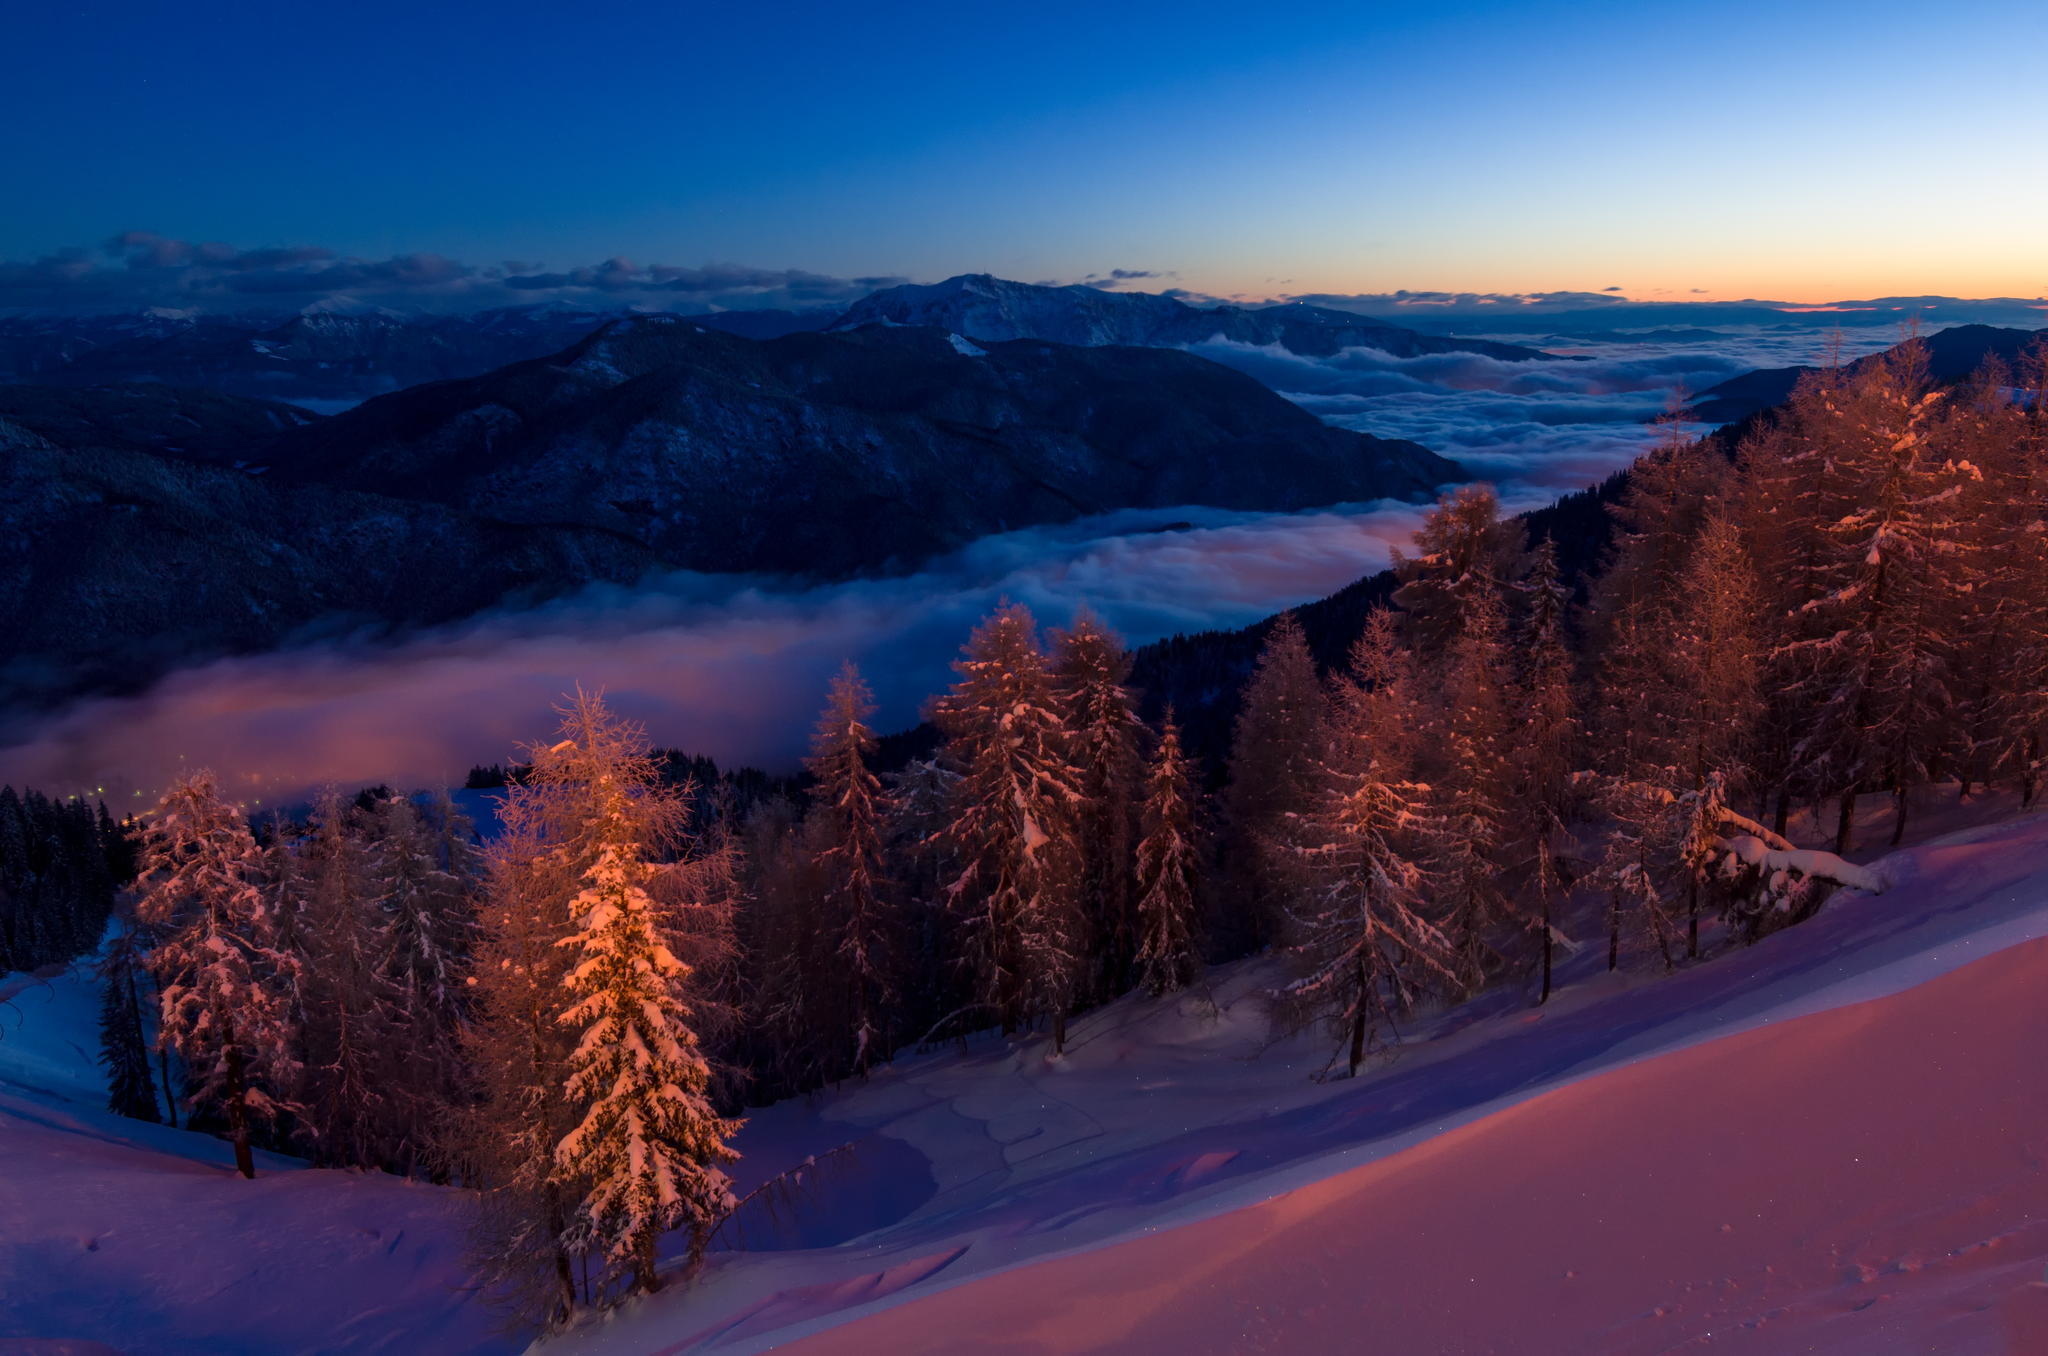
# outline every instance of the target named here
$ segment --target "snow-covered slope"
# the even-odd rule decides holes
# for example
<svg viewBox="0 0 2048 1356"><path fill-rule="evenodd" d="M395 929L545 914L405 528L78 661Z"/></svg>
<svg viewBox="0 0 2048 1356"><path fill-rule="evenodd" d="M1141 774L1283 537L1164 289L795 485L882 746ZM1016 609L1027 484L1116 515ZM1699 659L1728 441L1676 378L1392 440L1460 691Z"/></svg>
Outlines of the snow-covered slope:
<svg viewBox="0 0 2048 1356"><path fill-rule="evenodd" d="M221 1356L319 1352L476 1353L519 1350L522 1341L493 1331L494 1316L467 1291L463 1202L451 1191L384 1176L310 1170L290 1159L260 1154L257 1180L236 1177L229 1146L209 1137L116 1117L102 1110L106 1087L94 1063L96 996L88 963L54 977L0 976L0 1355L105 1356L109 1353Z"/></svg>
<svg viewBox="0 0 2048 1356"><path fill-rule="evenodd" d="M703 1277L544 1345L544 1356L749 1351L1137 1351L1382 1350L1391 1352L2048 1351L2048 1088L2039 1057L2048 1023L2048 814L1964 829L1878 861L1887 892L1837 897L1815 921L1674 975L1606 975L1598 946L1567 959L1564 991L1541 1011L1509 991L1407 1029L1399 1058L1355 1081L1315 1082L1331 1048L1318 1034L1273 1041L1257 995L1272 973L1250 964L1221 972L1211 993L1168 1001L1126 1000L1077 1022L1068 1058L992 1040L900 1061L864 1086L756 1113L740 1139L742 1189L831 1146L853 1143L853 1163L825 1176L811 1208L792 1219L743 1218L748 1253L716 1253ZM93 988L83 965L51 981L0 979L0 1353L516 1350L465 1286L462 1199L438 1188L266 1159L255 1183L237 1180L218 1141L108 1116L92 1064Z"/></svg>
<svg viewBox="0 0 2048 1356"><path fill-rule="evenodd" d="M2037 1076L2048 1013L2048 816L1961 832L1883 860L1885 895L1841 895L1813 922L1670 978L1609 979L1590 948L1571 963L1578 982L1540 1012L1507 994L1409 1035L1402 1058L1354 1082L1313 1083L1328 1044L1308 1036L1267 1048L1254 967L1225 975L1211 1015L1200 1000L1119 1003L1079 1024L1071 1057L1050 1063L1039 1045L905 1060L861 1089L760 1114L741 1141L754 1177L848 1138L885 1165L896 1193L866 1192L836 1228L829 1185L803 1243L844 1245L717 1257L698 1287L666 1293L557 1344L567 1352L758 1351L809 1335L803 1350L1155 1351L1348 1350L1421 1351L1666 1351L1708 1335L1734 1350L2000 1350L2009 1324L2030 1322L2048 1241L2048 1080Z"/></svg>

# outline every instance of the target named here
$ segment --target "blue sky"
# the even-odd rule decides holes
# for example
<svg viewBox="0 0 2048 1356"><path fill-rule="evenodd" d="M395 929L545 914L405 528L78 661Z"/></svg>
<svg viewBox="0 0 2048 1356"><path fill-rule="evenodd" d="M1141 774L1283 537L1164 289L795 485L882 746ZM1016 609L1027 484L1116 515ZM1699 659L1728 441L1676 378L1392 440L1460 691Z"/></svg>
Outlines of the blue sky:
<svg viewBox="0 0 2048 1356"><path fill-rule="evenodd" d="M2048 291L2048 142L2032 132L2048 114L2048 4L1981 0L1945 5L1644 3L824 5L770 3L413 5L143 4L16 6L0 68L0 162L15 199L0 217L0 258L24 259L132 229L250 246L316 244L371 258L411 250L568 268L616 256L681 265L721 262L930 279L973 268L1038 280L1144 268L1210 294L1623 288L1630 296L1822 299L1902 293L2035 296Z"/></svg>

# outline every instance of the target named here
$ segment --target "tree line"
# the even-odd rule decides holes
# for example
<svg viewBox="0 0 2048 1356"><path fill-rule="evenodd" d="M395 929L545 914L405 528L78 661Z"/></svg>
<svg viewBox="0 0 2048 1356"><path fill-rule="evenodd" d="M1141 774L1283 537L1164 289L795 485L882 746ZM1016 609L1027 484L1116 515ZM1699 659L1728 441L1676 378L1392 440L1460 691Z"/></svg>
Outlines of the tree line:
<svg viewBox="0 0 2048 1356"><path fill-rule="evenodd" d="M832 682L801 787L763 783L742 809L584 693L504 781L497 834L479 851L453 807L398 797L326 798L308 821L257 839L204 775L172 788L145 831L134 958L193 1115L233 1137L245 1173L253 1142L302 1143L325 1162L441 1175L479 1189L481 1253L498 1288L542 1322L661 1283L661 1239L678 1230L687 1270L738 1206L726 1171L743 1108L866 1074L904 1049L984 1031L1042 1031L1057 1056L1073 1015L1135 989L1159 995L1198 984L1203 966L1267 949L1286 962L1272 997L1290 1021L1329 1024L1336 1062L1355 1073L1403 1014L1508 982L1546 1001L1564 928L1597 916L1609 967L1643 954L1668 967L1800 920L1836 885L1880 886L1849 860L1861 798L1886 797L1894 842L1936 782L2037 793L2048 730L2048 452L2040 362L1937 391L1911 343L1879 362L1817 372L1731 456L1674 432L1639 462L1616 503L1613 545L1582 601L1568 584L1553 540L1533 540L1482 485L1444 498L1397 561L1392 599L1367 611L1341 663L1320 665L1292 616L1273 626L1237 710L1223 776L1204 777L1169 710L1143 721L1128 651L1094 616L1044 634L1023 606L1003 605L974 631L930 712L939 747L881 775L870 693L851 666ZM1786 836L1795 810L1824 811L1833 852L1799 848Z"/></svg>

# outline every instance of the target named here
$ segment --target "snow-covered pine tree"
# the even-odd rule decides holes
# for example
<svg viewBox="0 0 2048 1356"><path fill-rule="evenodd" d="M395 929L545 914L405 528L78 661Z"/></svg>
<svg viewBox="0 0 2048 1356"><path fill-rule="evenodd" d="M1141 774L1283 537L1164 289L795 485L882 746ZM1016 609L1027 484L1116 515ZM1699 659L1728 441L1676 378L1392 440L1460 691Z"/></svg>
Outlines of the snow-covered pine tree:
<svg viewBox="0 0 2048 1356"><path fill-rule="evenodd" d="M838 991L841 1000L833 1005L846 1025L840 1041L847 1049L834 1063L865 1078L872 1063L888 1060L893 1052L898 942L883 877L884 803L878 778L867 767L877 743L869 723L875 709L872 693L850 661L832 682L807 765L816 780L812 816L815 824L812 860L817 870L826 935L833 942L829 972L818 977Z"/></svg>
<svg viewBox="0 0 2048 1356"><path fill-rule="evenodd" d="M1068 728L1081 796L1075 822L1080 850L1078 902L1085 933L1081 943L1092 959L1094 997L1106 999L1128 990L1138 945L1134 900L1133 832L1142 762L1140 743L1141 726L1127 685L1132 658L1118 637L1084 606L1070 628L1053 634L1053 667Z"/></svg>
<svg viewBox="0 0 2048 1356"><path fill-rule="evenodd" d="M1180 989L1192 983L1200 964L1194 939L1202 854L1196 838L1196 789L1191 762L1182 751L1179 731L1170 706L1164 714L1160 735L1145 777L1141 817L1142 836L1136 850L1138 895L1135 908L1138 945L1136 961L1140 982L1153 996Z"/></svg>
<svg viewBox="0 0 2048 1356"><path fill-rule="evenodd" d="M1286 846L1305 869L1290 875L1296 891L1287 911L1286 947L1297 974L1283 992L1306 1015L1323 1017L1346 1045L1350 1072L1355 1074L1380 1029L1424 987L1455 992L1464 982L1454 944L1425 915L1425 875L1417 857L1429 834L1423 787L1413 783L1374 741L1371 700L1354 673L1335 709L1325 760L1315 770L1316 799L1298 823Z"/></svg>
<svg viewBox="0 0 2048 1356"><path fill-rule="evenodd" d="M1075 891L1078 866L1075 820L1081 794L1060 702L1028 609L1008 603L976 628L955 668L960 678L931 711L947 741L946 756L958 773L953 820L946 830L959 870L944 892L961 922L978 1001L994 1012L1007 1034L1039 1014L1053 1020L1056 1049L1063 1046L1065 1017L1074 998L1078 967Z"/></svg>
<svg viewBox="0 0 2048 1356"><path fill-rule="evenodd" d="M141 936L132 924L119 928L97 967L102 989L99 1023L100 1063L108 1079L108 1109L120 1115L154 1123L163 1120L149 1061L147 1020L144 1011L142 975L146 962Z"/></svg>
<svg viewBox="0 0 2048 1356"><path fill-rule="evenodd" d="M663 911L650 892L649 819L641 803L662 793L639 729L611 715L597 695L579 694L565 712L562 740L550 750L586 808L576 848L582 863L578 891L570 901L571 933L558 942L572 957L563 982L568 999L556 1021L579 1036L568 1057L566 1092L576 1121L555 1147L560 1177L584 1192L572 1234L640 1293L659 1288L655 1247L661 1234L681 1226L689 1231L692 1266L735 1201L722 1166L738 1157L727 1143L739 1124L717 1114L710 1101L711 1068L690 1025L689 967L673 953L665 936Z"/></svg>
<svg viewBox="0 0 2048 1356"><path fill-rule="evenodd" d="M200 770L177 779L164 794L146 824L138 884L137 916L157 937L149 962L160 992L159 1040L176 1052L185 1067L189 1105L224 1117L241 1175L254 1177L251 1131L277 1114L297 1079L288 995L297 978L298 959L276 949L270 909L257 880L258 851L240 811L221 799L211 774Z"/></svg>
<svg viewBox="0 0 2048 1356"><path fill-rule="evenodd" d="M1235 725L1224 806L1226 906L1216 924L1226 956L1265 947L1280 934L1292 888L1286 877L1296 864L1286 841L1290 827L1313 806L1317 792L1317 770L1325 753L1327 700L1305 637L1295 614L1287 612L1273 622L1256 667L1245 688Z"/></svg>

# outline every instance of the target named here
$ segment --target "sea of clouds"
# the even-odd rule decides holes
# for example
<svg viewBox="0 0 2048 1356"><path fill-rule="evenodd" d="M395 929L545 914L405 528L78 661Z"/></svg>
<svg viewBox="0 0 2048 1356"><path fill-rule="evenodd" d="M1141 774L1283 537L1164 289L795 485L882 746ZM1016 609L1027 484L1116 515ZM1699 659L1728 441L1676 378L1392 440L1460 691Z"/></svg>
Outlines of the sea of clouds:
<svg viewBox="0 0 2048 1356"><path fill-rule="evenodd" d="M16 726L0 757L0 781L142 801L180 767L209 765L248 801L290 800L321 784L450 785L474 763L502 762L551 729L555 703L573 687L602 688L660 744L786 771L798 761L830 673L852 659L877 687L882 729L911 725L975 622L1002 598L1026 603L1050 626L1089 605L1137 644L1182 631L1241 625L1327 593L1382 567L1419 521L1422 507L1385 501L1295 514L1228 513L1199 507L1120 513L988 538L909 575L810 587L755 577L673 574L632 589L598 588L539 608L495 614L393 643L326 644L186 669L136 697L95 700ZM1649 422L1680 398L1754 367L1817 360L1830 342L1818 324L1809 334L1729 335L1723 343L1591 343L1551 360L1514 364L1462 353L1405 359L1361 349L1320 360L1239 345L1203 345L1203 354L1253 374L1333 423L1425 443L1496 484L1510 508L1529 508L1610 475L1659 435ZM1879 335L1850 354L1885 346Z"/></svg>

